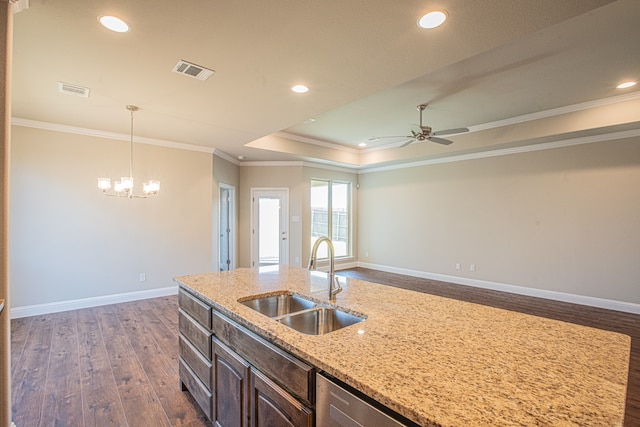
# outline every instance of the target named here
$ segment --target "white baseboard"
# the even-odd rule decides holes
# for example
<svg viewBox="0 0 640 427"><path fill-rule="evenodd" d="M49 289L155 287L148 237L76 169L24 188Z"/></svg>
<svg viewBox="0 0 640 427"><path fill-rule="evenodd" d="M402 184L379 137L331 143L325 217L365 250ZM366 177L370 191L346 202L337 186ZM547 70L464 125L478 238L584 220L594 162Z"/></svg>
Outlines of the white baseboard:
<svg viewBox="0 0 640 427"><path fill-rule="evenodd" d="M487 281L420 271L361 262L357 262L359 267L416 277L429 279L487 289L553 300L631 313L636 314L640 314L640 304L587 296L520 286Z"/></svg>
<svg viewBox="0 0 640 427"><path fill-rule="evenodd" d="M18 307L13 307L9 310L11 319L59 312L105 305L164 296L178 294L178 286L170 286L170 287L116 294L66 301Z"/></svg>
<svg viewBox="0 0 640 427"><path fill-rule="evenodd" d="M350 262L346 263L336 263L335 268L336 271L347 269L355 268L359 266L358 262Z"/></svg>

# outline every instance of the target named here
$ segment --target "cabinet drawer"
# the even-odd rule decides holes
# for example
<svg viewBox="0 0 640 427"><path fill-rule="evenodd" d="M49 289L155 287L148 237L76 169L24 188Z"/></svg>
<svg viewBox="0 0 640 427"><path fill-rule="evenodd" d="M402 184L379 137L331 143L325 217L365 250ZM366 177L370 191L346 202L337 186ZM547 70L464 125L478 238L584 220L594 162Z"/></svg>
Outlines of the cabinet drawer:
<svg viewBox="0 0 640 427"><path fill-rule="evenodd" d="M212 329L215 336L262 372L298 398L308 403L314 402L315 381L314 368L298 359L234 322L216 311L212 311Z"/></svg>
<svg viewBox="0 0 640 427"><path fill-rule="evenodd" d="M179 307L181 308L195 319L202 325L208 329L211 329L211 308L206 304L184 290L180 289L179 294Z"/></svg>
<svg viewBox="0 0 640 427"><path fill-rule="evenodd" d="M312 427L314 423L314 412L294 398L286 391L255 369L251 368L251 381L252 399L251 403L252 427L292 426L299 427ZM356 426L356 424L342 424L345 425ZM319 427L325 427L324 425L318 424Z"/></svg>
<svg viewBox="0 0 640 427"><path fill-rule="evenodd" d="M181 336L179 338L179 344L180 358L183 359L196 375L209 390L211 390L211 371L212 363L204 358L200 352L186 339Z"/></svg>
<svg viewBox="0 0 640 427"><path fill-rule="evenodd" d="M188 389L194 399L210 420L212 419L212 394L200 381L188 365L181 359L179 363L179 371L180 379L183 385L182 390Z"/></svg>
<svg viewBox="0 0 640 427"><path fill-rule="evenodd" d="M201 325L187 313L181 309L179 309L179 332L196 348L205 356L207 360L211 361L211 333Z"/></svg>

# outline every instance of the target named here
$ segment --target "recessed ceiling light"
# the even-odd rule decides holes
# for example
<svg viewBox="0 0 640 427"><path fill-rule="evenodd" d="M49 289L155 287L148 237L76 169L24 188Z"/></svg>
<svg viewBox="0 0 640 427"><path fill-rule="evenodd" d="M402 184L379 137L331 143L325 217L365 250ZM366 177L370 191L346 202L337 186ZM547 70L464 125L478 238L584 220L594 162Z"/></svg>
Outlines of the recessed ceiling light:
<svg viewBox="0 0 640 427"><path fill-rule="evenodd" d="M309 89L307 86L300 84L292 87L291 90L296 93L305 93L309 91Z"/></svg>
<svg viewBox="0 0 640 427"><path fill-rule="evenodd" d="M112 16L99 16L99 21L103 26L112 31L122 33L129 31L129 25L125 22L119 18Z"/></svg>
<svg viewBox="0 0 640 427"><path fill-rule="evenodd" d="M239 155L238 158L240 160L245 160L246 158L245 156L241 155Z"/></svg>
<svg viewBox="0 0 640 427"><path fill-rule="evenodd" d="M360 147L366 147L367 145L367 143L363 142L361 142L357 145Z"/></svg>
<svg viewBox="0 0 640 427"><path fill-rule="evenodd" d="M443 11L432 11L422 16L418 21L418 26L425 29L430 29L435 28L441 25L447 18L447 14Z"/></svg>
<svg viewBox="0 0 640 427"><path fill-rule="evenodd" d="M618 89L623 89L631 87L636 85L638 83L634 81L628 81L622 83L617 86Z"/></svg>
<svg viewBox="0 0 640 427"><path fill-rule="evenodd" d="M309 124L315 122L315 118L309 118L303 121L304 124Z"/></svg>

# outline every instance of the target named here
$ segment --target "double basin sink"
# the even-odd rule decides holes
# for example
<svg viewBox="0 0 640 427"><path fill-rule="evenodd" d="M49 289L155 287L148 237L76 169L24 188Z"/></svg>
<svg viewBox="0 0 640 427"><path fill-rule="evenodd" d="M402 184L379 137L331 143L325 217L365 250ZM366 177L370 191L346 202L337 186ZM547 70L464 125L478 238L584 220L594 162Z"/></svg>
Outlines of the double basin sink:
<svg viewBox="0 0 640 427"><path fill-rule="evenodd" d="M251 297L239 300L240 303L293 329L299 332L309 335L323 335L363 321L365 317L352 314L331 305L319 303L290 292L284 292L276 295Z"/></svg>

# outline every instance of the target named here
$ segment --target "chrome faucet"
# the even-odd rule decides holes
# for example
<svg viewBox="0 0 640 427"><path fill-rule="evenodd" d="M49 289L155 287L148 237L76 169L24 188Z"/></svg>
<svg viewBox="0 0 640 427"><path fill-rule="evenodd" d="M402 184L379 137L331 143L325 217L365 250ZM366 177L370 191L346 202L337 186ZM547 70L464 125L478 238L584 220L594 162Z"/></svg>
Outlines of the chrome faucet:
<svg viewBox="0 0 640 427"><path fill-rule="evenodd" d="M323 235L316 240L312 249L308 267L309 270L316 270L316 260L318 248L322 242L326 242L329 250L330 265L329 290L329 302L336 302L336 294L342 291L342 288L337 277L335 276L334 261L334 248L330 239Z"/></svg>

